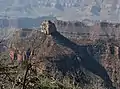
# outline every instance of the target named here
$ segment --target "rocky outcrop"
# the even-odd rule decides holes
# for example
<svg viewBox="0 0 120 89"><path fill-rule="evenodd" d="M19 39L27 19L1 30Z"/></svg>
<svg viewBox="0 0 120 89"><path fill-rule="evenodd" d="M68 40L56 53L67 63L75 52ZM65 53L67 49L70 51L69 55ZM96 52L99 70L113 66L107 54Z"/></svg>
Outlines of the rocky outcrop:
<svg viewBox="0 0 120 89"><path fill-rule="evenodd" d="M47 35L51 35L49 34L56 32L57 29L56 28L55 24L53 22L49 21L44 21L41 25L41 32L42 32Z"/></svg>
<svg viewBox="0 0 120 89"><path fill-rule="evenodd" d="M56 29L54 31L50 32L48 31L51 30L47 28L47 29L45 27L45 33L43 33L40 31L36 31L33 33L26 39L20 39L14 42L15 46L16 47L20 50L24 47L26 51L29 47L33 52L33 54L31 57L31 63L35 66L37 70L37 74L46 74L46 76L48 76L53 79L57 79L61 81L64 77L65 76L69 76L75 84L77 83L85 89L86 89L85 86L88 89L91 89L91 87L95 87L93 88L96 89L95 86L86 86L83 84L94 85L98 79L99 80L100 80L99 84L103 84L102 83L106 84L109 88L113 89L112 81L111 81L110 77L107 72L105 68L97 61L96 61L95 57L88 52L90 45L89 46L84 44L83 46L82 43L80 45L75 43L75 39L74 42L60 34ZM50 34L46 34L46 29L48 32ZM103 88L105 86L98 86L101 87ZM92 83L90 82L91 80L92 82ZM53 22L52 24L54 24ZM49 26L51 26L50 24Z"/></svg>

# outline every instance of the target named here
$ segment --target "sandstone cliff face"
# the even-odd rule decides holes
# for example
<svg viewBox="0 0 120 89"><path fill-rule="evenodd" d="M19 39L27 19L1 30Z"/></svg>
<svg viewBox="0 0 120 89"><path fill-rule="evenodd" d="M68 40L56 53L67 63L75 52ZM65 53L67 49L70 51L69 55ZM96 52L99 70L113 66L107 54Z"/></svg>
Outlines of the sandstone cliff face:
<svg viewBox="0 0 120 89"><path fill-rule="evenodd" d="M90 42L87 41L89 40L73 39L69 39L62 36L62 33L57 32L47 35L37 30L38 31L33 31L32 34L25 39L21 39L20 37L16 37L16 42L15 40L10 43L14 44L13 46L19 50L22 51L23 47L25 52L30 47L34 54L31 57L31 63L33 63L37 70L37 74L45 74L53 79L57 79L60 81L62 80L64 76L69 76L72 80L73 78L74 83L80 84L80 87L81 85L83 89L91 89L91 88L95 89L99 88L100 89L105 89L105 85L106 83L107 87L112 87L111 89L113 89L113 87L112 85L116 86L117 89L119 89L120 85L119 72L120 68L119 67L120 62L118 57L115 56L119 54L116 52L118 54L112 55L109 51L108 53L109 49L108 45L113 43L117 44L119 42L115 40L108 40L106 41L100 40L96 42L96 39L94 42L90 40L89 39ZM105 26L106 27L112 26L109 24L105 24L105 23L101 25L97 24L100 26L98 27L94 27L95 30ZM88 86L87 86L83 84L88 84ZM76 25L79 26L79 24Z"/></svg>
<svg viewBox="0 0 120 89"><path fill-rule="evenodd" d="M14 47L21 51L24 46L24 51L26 51L29 47L34 53L31 57L31 62L36 68L38 76L40 74L44 74L47 76L48 76L53 79L58 79L56 80L62 81L65 76L69 76L75 85L77 84L83 88L84 89L91 89L91 87L95 89L98 87L102 89L106 88L105 87L104 84L108 85L106 86L108 87L112 87L112 83L111 80L107 74L107 72L102 65L97 62L99 62L96 58L94 61L93 55L90 56L89 52L92 52L88 49L90 48L91 50L92 44L90 47L90 43L86 45L83 41L79 40L76 40L72 39L73 41L62 36L59 32L55 32L55 33L51 35L47 35L38 31L34 31L32 34L25 39L21 39L18 37L16 37L16 41L13 41ZM90 86L86 86L87 83ZM100 84L104 83L103 84L103 85ZM101 55L100 53L99 56ZM80 41L80 45L79 43ZM75 45L76 47L74 47ZM75 48L77 47L77 49ZM95 50L94 52L96 52ZM97 81L98 80L100 81Z"/></svg>

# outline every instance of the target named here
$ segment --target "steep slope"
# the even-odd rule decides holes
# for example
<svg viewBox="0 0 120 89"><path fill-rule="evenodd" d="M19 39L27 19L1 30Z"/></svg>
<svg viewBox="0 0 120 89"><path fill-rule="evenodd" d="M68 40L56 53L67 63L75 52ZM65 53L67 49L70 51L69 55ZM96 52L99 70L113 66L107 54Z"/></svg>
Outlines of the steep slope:
<svg viewBox="0 0 120 89"><path fill-rule="evenodd" d="M41 29L45 31L42 32L46 34L47 35L50 35L54 41L55 42L60 45L64 47L71 48L69 49L73 50L77 58L77 62L81 64L85 69L91 72L96 75L100 76L106 83L109 87L113 88L112 82L107 72L103 66L97 62L91 54L89 54L87 47L88 46L82 46L78 45L75 43L66 38L58 32L55 26L54 23L53 23L50 21L45 21L47 22L42 22L45 24L41 27L44 27ZM47 30L49 34L47 34L46 33ZM55 29L56 29L56 30L52 30Z"/></svg>
<svg viewBox="0 0 120 89"><path fill-rule="evenodd" d="M71 41L60 34L61 33L56 32L51 34L54 40L55 42L56 40L56 44L57 43L64 46L69 48L73 50L75 53L77 57L78 55L78 60L82 65L85 69L86 67L86 69L94 74L98 75L99 76L111 87L114 87L112 85L112 81L110 79L109 74L108 76L107 72L103 66L100 65L102 64L100 64L89 54L87 50L87 46L81 46L77 45Z"/></svg>
<svg viewBox="0 0 120 89"><path fill-rule="evenodd" d="M37 74L44 74L49 77L56 80L62 81L65 76L67 76L73 81L74 81L75 86L77 84L83 88L84 89L91 89L92 87L95 89L94 83L97 84L99 84L99 87L98 85L96 86L102 89L105 89L105 86L100 84L105 84L108 89L115 89L117 88L113 87L113 84L106 70L102 65L103 64L99 63L97 59L92 55L91 54L89 49L90 45L89 46L84 44L85 45L80 44L82 45L77 44L69 39L60 34L57 30L54 24L50 21L45 21L41 28L42 30L42 32L37 30L25 39L21 39L20 37L13 37L17 39L11 44L14 44L13 47L20 51L26 51L29 47L33 53L30 58L31 59L31 63L35 66L37 70ZM96 82L96 80L99 80L99 82ZM86 84L90 86L85 86ZM47 34L46 32L47 30Z"/></svg>
<svg viewBox="0 0 120 89"><path fill-rule="evenodd" d="M46 75L52 78L61 81L66 76L68 76L73 79L75 84L80 84L81 87L83 87L83 89L91 89L92 86L94 89L96 89L94 85L93 87L92 84L95 83L99 83L95 80L98 79L100 80L99 84L101 84L103 81L101 81L104 80L105 85L106 83L108 87L112 87L112 82L111 81L105 69L89 54L87 50L87 46L80 46L68 39L63 36L59 33L57 32L51 35L46 35L42 33L39 31L37 31L28 38L23 40L17 40L18 43L15 42L17 49L21 50L23 46L24 48L25 46L25 50L30 47L30 48L34 50L34 54L31 61L36 66L38 75L39 74L48 74ZM103 86L98 86L102 89L104 89ZM90 86L85 86L84 84L88 84ZM93 83L90 82L91 80ZM100 76L101 78L99 78ZM110 88L112 89L114 88ZM86 87L88 88L85 88ZM102 80L101 79L102 78Z"/></svg>

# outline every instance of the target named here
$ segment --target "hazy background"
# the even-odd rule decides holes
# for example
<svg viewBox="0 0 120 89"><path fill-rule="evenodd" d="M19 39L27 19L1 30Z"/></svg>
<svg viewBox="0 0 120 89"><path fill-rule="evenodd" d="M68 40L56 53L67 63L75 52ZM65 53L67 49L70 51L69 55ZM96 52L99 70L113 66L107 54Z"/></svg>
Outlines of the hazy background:
<svg viewBox="0 0 120 89"><path fill-rule="evenodd" d="M49 19L54 19L74 21L79 20L77 21L87 20L85 19L96 21L94 20L102 21L106 20L110 22L110 21L114 23L115 22L120 22L120 0L0 0L0 27L11 27L9 26L18 27L37 27L38 25L37 23L42 20L46 18ZM24 24L25 23L27 24Z"/></svg>

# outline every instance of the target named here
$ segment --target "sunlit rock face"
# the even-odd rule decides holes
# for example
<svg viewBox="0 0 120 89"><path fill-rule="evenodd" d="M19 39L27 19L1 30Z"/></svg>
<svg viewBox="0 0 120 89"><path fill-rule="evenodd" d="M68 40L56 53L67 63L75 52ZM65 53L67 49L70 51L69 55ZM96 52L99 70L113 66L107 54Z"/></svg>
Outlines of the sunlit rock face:
<svg viewBox="0 0 120 89"><path fill-rule="evenodd" d="M50 21L44 21L41 25L41 32L45 33L45 34L49 35L54 32L56 31L56 27L55 24Z"/></svg>

